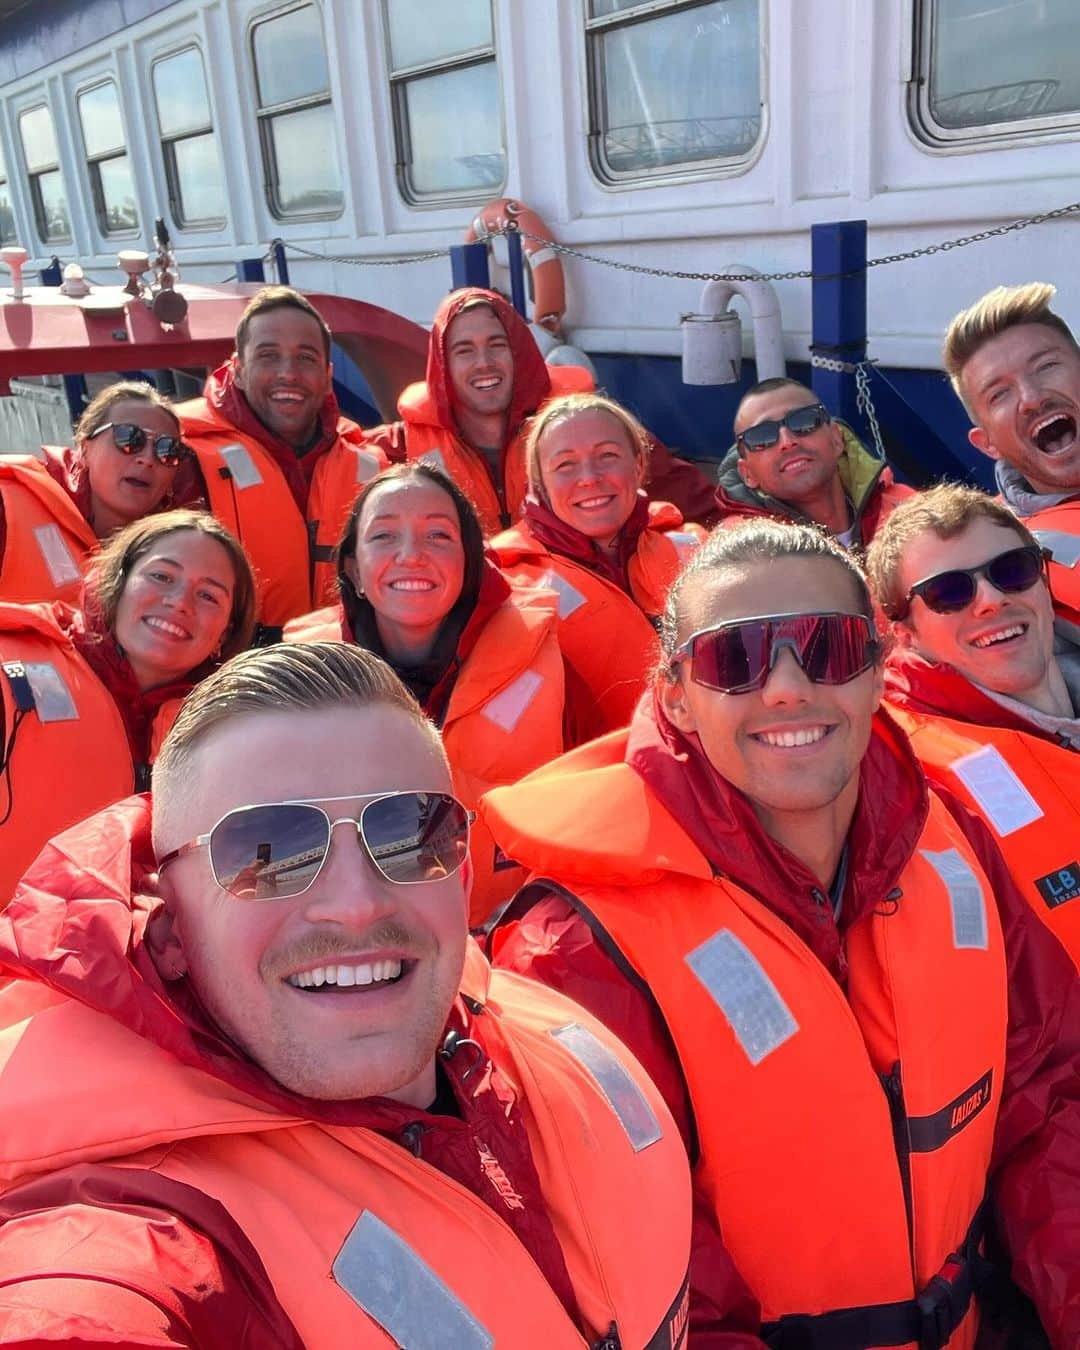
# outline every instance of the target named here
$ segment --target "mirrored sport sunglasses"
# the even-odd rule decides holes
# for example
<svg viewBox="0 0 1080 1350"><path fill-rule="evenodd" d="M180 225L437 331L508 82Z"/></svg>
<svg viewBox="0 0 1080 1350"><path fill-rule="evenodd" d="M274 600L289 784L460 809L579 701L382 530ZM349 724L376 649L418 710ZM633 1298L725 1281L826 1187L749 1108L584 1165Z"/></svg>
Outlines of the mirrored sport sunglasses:
<svg viewBox="0 0 1080 1350"><path fill-rule="evenodd" d="M166 467L177 467L191 452L180 438L166 435L155 435L147 429L132 423L110 423L103 425L92 433L91 439L111 430L115 448L128 457L138 452L150 441L153 456L157 462Z"/></svg>
<svg viewBox="0 0 1080 1350"><path fill-rule="evenodd" d="M786 428L794 436L807 436L829 423L831 419L825 407L819 403L795 409L779 419L769 419L747 428L735 438L749 452L763 451L775 446L779 441L782 428Z"/></svg>
<svg viewBox="0 0 1080 1350"><path fill-rule="evenodd" d="M238 899L263 901L299 896L314 884L328 855L332 830L340 824L354 825L370 862L386 880L403 886L443 880L458 872L467 858L470 824L476 817L450 794L415 791L399 791L390 793L328 798L324 802L366 802L358 813L332 819L322 805L311 801L290 801L240 807L225 814L208 833L196 837L160 859L159 870L191 851L208 846L211 870L218 886Z"/></svg>
<svg viewBox="0 0 1080 1350"><path fill-rule="evenodd" d="M672 661L690 660L690 679L700 686L733 695L763 688L781 650L789 649L810 681L834 686L847 683L874 665L881 648L871 620L866 615L838 612L766 615L727 623L694 633L676 652Z"/></svg>
<svg viewBox="0 0 1080 1350"><path fill-rule="evenodd" d="M982 565L965 569L951 569L933 575L916 583L907 593L902 607L893 617L899 620L907 617L913 597L918 596L929 609L940 614L957 613L968 607L976 597L978 577L985 576L995 589L1006 594L1023 592L1035 585L1044 572L1046 552L1038 546L1029 545L1003 552Z"/></svg>

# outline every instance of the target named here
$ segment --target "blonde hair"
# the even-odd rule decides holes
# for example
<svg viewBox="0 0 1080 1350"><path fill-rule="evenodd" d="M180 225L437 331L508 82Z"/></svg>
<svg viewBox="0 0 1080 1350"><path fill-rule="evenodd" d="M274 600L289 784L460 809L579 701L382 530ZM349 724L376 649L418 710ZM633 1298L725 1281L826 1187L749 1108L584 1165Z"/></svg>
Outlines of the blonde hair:
<svg viewBox="0 0 1080 1350"><path fill-rule="evenodd" d="M74 437L77 444L90 439L110 420L109 414L116 403L123 401L136 401L161 410L168 414L176 424L178 438L182 431L179 417L172 403L153 386L144 381L126 380L114 383L99 391L84 410L74 430Z"/></svg>
<svg viewBox="0 0 1080 1350"><path fill-rule="evenodd" d="M957 314L950 323L943 343L943 363L954 390L966 407L971 411L962 391L961 382L964 367L982 346L1010 327L1026 324L1041 324L1064 336L1074 349L1080 351L1080 347L1069 327L1049 306L1057 290L1051 283L1033 282L1019 286L999 286L988 292L971 306Z"/></svg>
<svg viewBox="0 0 1080 1350"><path fill-rule="evenodd" d="M109 630L113 631L120 600L133 567L161 539L173 533L191 531L203 534L218 541L229 556L234 576L232 608L221 647L221 659L226 660L250 644L255 625L256 591L251 566L240 543L217 519L207 513L182 508L147 516L133 522L113 535L96 554L86 581L87 601L96 606Z"/></svg>
<svg viewBox="0 0 1080 1350"><path fill-rule="evenodd" d="M601 411L610 415L621 425L626 434L635 459L643 465L643 483L647 478L651 441L649 434L635 416L615 400L596 392L578 392L557 397L544 404L530 423L525 446L526 468L529 489L544 502L549 502L539 467L539 443L545 432L553 426L586 412Z"/></svg>
<svg viewBox="0 0 1080 1350"><path fill-rule="evenodd" d="M929 530L943 541L955 538L976 520L986 519L1015 533L1023 546L1037 546L1037 541L1024 523L1005 505L982 491L960 484L942 483L904 501L889 514L874 536L867 554L867 567L872 587L885 614L895 620L899 615L906 597L899 591L899 577L904 550L913 538Z"/></svg>

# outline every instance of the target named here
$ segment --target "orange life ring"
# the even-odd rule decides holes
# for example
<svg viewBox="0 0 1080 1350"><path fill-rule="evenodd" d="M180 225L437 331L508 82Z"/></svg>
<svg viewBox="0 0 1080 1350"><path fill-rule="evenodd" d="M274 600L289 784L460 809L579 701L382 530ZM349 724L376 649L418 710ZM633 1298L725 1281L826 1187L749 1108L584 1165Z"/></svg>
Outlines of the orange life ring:
<svg viewBox="0 0 1080 1350"><path fill-rule="evenodd" d="M500 198L486 205L472 221L466 232L466 243L482 240L515 227L535 238L522 238L523 252L528 265L533 299L533 322L559 336L566 305L564 276L561 261L557 253L541 241L553 239L549 228L537 213L516 199Z"/></svg>

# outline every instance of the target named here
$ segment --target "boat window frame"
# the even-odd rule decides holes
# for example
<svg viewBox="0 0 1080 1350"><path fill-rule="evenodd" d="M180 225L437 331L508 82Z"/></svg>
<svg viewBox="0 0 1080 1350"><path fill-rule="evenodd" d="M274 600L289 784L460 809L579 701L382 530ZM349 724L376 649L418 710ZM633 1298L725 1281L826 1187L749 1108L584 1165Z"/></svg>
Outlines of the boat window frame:
<svg viewBox="0 0 1080 1350"><path fill-rule="evenodd" d="M394 169L399 195L406 204L415 207L482 204L501 196L506 185L509 169L509 155L506 143L506 125L496 39L494 3L488 0L491 17L491 43L484 46L471 48L443 57L395 68L392 50L388 7L394 0L382 0L381 8L385 42L386 70L390 96L394 143ZM489 184L466 188L423 191L417 188L411 179L412 145L408 113L407 88L411 81L485 65L494 65L499 90L498 107L503 173L498 185Z"/></svg>
<svg viewBox="0 0 1080 1350"><path fill-rule="evenodd" d="M605 33L646 23L671 14L703 7L715 0L642 0L631 10L617 10L610 14L593 17L590 13L590 0L581 0L584 18L588 159L593 176L604 186L611 188L678 183L694 180L736 177L747 172L760 156L767 132L767 111L764 25L767 17L764 0L758 0L759 48L759 123L757 135L745 152L635 170L615 170L606 160L604 141L610 129L607 123L607 104L601 40Z"/></svg>
<svg viewBox="0 0 1080 1350"><path fill-rule="evenodd" d="M35 229L40 243L46 246L74 243L74 234L68 190L60 160L60 149L57 137L57 123L51 105L45 96L38 101L31 102L19 108L16 114L16 122L22 161L26 172ZM30 168L23 131L23 118L43 108L49 116L56 155L55 160L34 169ZM48 236L44 200L41 190L40 179L52 174L56 174L63 189L67 212L68 232L63 235Z"/></svg>
<svg viewBox="0 0 1080 1350"><path fill-rule="evenodd" d="M1080 129L1080 107L1071 112L1044 117L1015 118L969 127L947 127L936 121L931 104L930 91L932 86L934 45L934 11L940 0L911 0L912 41L910 78L908 82L907 115L912 134L926 147L947 150L970 150L982 147L1000 147L1003 143L1017 145L1049 137L1075 135Z"/></svg>
<svg viewBox="0 0 1080 1350"><path fill-rule="evenodd" d="M10 207L13 227L13 232L10 238L5 237L2 224L2 217L0 217L0 247L14 246L18 244L18 225L15 198L12 186L12 180L8 165L8 157L2 134L0 134L0 196L4 195L5 188Z"/></svg>
<svg viewBox="0 0 1080 1350"><path fill-rule="evenodd" d="M216 130L214 112L205 54L199 42L192 40L177 48L156 54L150 62L149 81L163 163L170 214L177 229L196 233L222 230L228 226L228 194L221 140ZM162 112L155 82L155 70L159 66L192 50L198 55L202 71L209 122L168 136L162 129ZM176 157L176 146L183 141L193 140L206 135L212 136L222 177L221 184L227 213L219 217L188 216L184 213L182 183Z"/></svg>
<svg viewBox="0 0 1080 1350"><path fill-rule="evenodd" d="M247 48L253 82L254 103L259 139L266 204L273 218L284 223L291 222L339 219L344 214L347 198L346 164L336 123L334 126L335 147L340 178L341 205L335 210L316 210L306 211L284 210L280 197L280 178L273 144L272 123L293 114L319 107L334 107L330 53L327 43L325 15L316 0L299 1L260 13L250 21L247 33ZM313 9L318 16L327 68L327 84L325 92L281 103L262 106L261 101L259 71L255 48L255 35L258 28L306 8Z"/></svg>
<svg viewBox="0 0 1080 1350"><path fill-rule="evenodd" d="M74 92L75 114L90 181L91 198L98 231L106 238L134 238L140 236L139 203L135 198L136 224L121 228L110 228L100 165L119 159L126 159L130 168L133 190L138 190L127 138L127 132L118 82L114 74L108 73L97 78ZM112 149L92 156L87 146L86 127L82 114L81 101L84 96L106 86L113 86L123 137L120 149Z"/></svg>

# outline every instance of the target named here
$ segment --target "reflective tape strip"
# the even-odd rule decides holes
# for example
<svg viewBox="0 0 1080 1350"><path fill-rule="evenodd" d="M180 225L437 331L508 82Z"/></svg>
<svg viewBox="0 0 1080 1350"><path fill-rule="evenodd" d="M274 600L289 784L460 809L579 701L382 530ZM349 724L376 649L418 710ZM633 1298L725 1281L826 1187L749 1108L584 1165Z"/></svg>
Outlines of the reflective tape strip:
<svg viewBox="0 0 1080 1350"><path fill-rule="evenodd" d="M995 745L988 745L953 761L949 768L961 781L1000 837L1004 837L1043 817L1044 811Z"/></svg>
<svg viewBox="0 0 1080 1350"><path fill-rule="evenodd" d="M527 670L486 704L482 710L483 716L507 733L512 733L523 715L544 683L544 678L533 670Z"/></svg>
<svg viewBox="0 0 1080 1350"><path fill-rule="evenodd" d="M495 1345L494 1338L462 1302L401 1237L370 1211L364 1211L347 1237L331 1268L334 1280L403 1350L443 1350L447 1345L466 1350L488 1350Z"/></svg>
<svg viewBox="0 0 1080 1350"><path fill-rule="evenodd" d="M1080 559L1080 536L1060 531L1036 530L1032 531L1037 541L1051 552L1053 561L1071 568L1076 566Z"/></svg>
<svg viewBox="0 0 1080 1350"><path fill-rule="evenodd" d="M699 545L699 540L693 533L678 531L670 531L666 536L674 545L681 561L687 559Z"/></svg>
<svg viewBox="0 0 1080 1350"><path fill-rule="evenodd" d="M954 944L957 949L971 949L986 950L988 946L988 930L984 896L978 878L957 849L953 848L938 852L920 850L922 855L938 874L948 891L952 914Z"/></svg>
<svg viewBox="0 0 1080 1350"><path fill-rule="evenodd" d="M238 442L223 446L220 452L230 472L231 477L237 488L241 490L262 484L263 478L252 456L246 447Z"/></svg>
<svg viewBox="0 0 1080 1350"><path fill-rule="evenodd" d="M60 671L50 662L27 663L23 664L25 675L33 694L35 710L40 721L46 723L79 719L79 713L73 697Z"/></svg>
<svg viewBox="0 0 1080 1350"><path fill-rule="evenodd" d="M357 467L356 482L362 484L367 483L381 471L382 465L380 456L373 452L357 448L356 453Z"/></svg>
<svg viewBox="0 0 1080 1350"><path fill-rule="evenodd" d="M82 574L68 546L58 525L51 523L35 527L33 531L34 537L54 586L59 587L78 581Z"/></svg>
<svg viewBox="0 0 1080 1350"><path fill-rule="evenodd" d="M558 596L558 615L560 619L567 619L586 602L586 597L567 580L553 569L549 569L538 579L537 586L554 591Z"/></svg>
<svg viewBox="0 0 1080 1350"><path fill-rule="evenodd" d="M419 462L427 464L438 469L448 476L452 476L442 453L437 449L426 452L420 459Z"/></svg>
<svg viewBox="0 0 1080 1350"><path fill-rule="evenodd" d="M720 930L684 958L723 1013L751 1064L757 1065L798 1031L798 1024L775 985L758 960L739 938L729 930Z"/></svg>
<svg viewBox="0 0 1080 1350"><path fill-rule="evenodd" d="M550 1035L580 1063L597 1085L622 1126L635 1153L661 1140L663 1133L651 1106L623 1063L590 1031L579 1024L573 1023L551 1031Z"/></svg>

